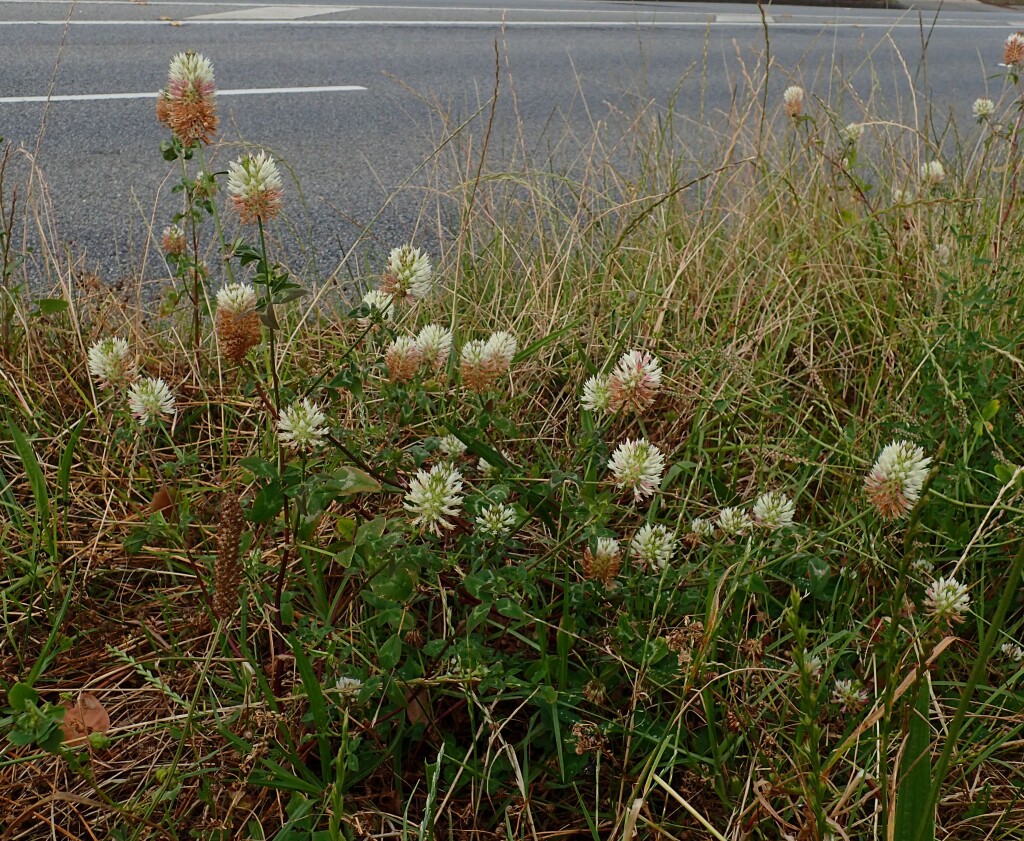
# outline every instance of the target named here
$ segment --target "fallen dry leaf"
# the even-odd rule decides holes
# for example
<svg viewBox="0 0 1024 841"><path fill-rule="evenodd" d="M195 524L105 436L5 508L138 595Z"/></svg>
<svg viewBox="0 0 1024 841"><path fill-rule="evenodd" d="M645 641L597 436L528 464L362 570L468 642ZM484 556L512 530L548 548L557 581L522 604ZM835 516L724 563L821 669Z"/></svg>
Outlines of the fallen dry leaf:
<svg viewBox="0 0 1024 841"><path fill-rule="evenodd" d="M73 706L69 701L62 704L66 712L61 728L63 742L69 746L82 746L87 740L89 735L94 732L104 733L110 728L110 718L104 707L92 693L82 692Z"/></svg>
<svg viewBox="0 0 1024 841"><path fill-rule="evenodd" d="M167 520L176 519L177 510L175 505L177 496L177 492L165 486L161 486L154 495L149 506L149 514L158 513L162 513Z"/></svg>

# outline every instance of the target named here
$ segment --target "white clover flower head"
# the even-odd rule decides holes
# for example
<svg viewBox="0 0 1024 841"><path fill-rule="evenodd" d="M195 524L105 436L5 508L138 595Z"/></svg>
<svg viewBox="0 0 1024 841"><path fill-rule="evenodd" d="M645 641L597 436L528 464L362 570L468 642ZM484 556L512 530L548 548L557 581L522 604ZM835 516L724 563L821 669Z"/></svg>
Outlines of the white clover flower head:
<svg viewBox="0 0 1024 841"><path fill-rule="evenodd" d="M343 694L351 694L358 693L361 689L363 685L363 681L357 678L346 676L341 676L336 680L335 690Z"/></svg>
<svg viewBox="0 0 1024 841"><path fill-rule="evenodd" d="M692 534L701 540L707 540L713 538L715 533L715 525L714 521L708 518L697 517L693 519L690 526Z"/></svg>
<svg viewBox="0 0 1024 841"><path fill-rule="evenodd" d="M356 701L364 685L360 679L348 676L341 676L336 680L335 689L339 695L339 699L342 704L349 704Z"/></svg>
<svg viewBox="0 0 1024 841"><path fill-rule="evenodd" d="M675 550L675 536L662 524L645 524L635 535L630 543L630 553L641 565L664 570L670 562Z"/></svg>
<svg viewBox="0 0 1024 841"><path fill-rule="evenodd" d="M929 614L941 623L954 624L962 622L970 607L970 595L967 587L951 577L947 578L935 579L925 590L925 603Z"/></svg>
<svg viewBox="0 0 1024 841"><path fill-rule="evenodd" d="M282 444L297 451L314 450L321 446L327 433L326 418L320 406L305 397L281 411L278 422L278 432Z"/></svg>
<svg viewBox="0 0 1024 841"><path fill-rule="evenodd" d="M770 491L760 495L756 500L752 508L753 520L758 526L772 531L784 528L792 525L795 511L795 503L788 497L780 492Z"/></svg>
<svg viewBox="0 0 1024 841"><path fill-rule="evenodd" d="M256 309L258 298L255 288L251 285L242 283L233 283L223 287L218 291L216 296L217 308L235 315L247 315Z"/></svg>
<svg viewBox="0 0 1024 841"><path fill-rule="evenodd" d="M856 712L865 706L868 700L868 694L859 680L841 679L835 682L831 700L845 712Z"/></svg>
<svg viewBox="0 0 1024 841"><path fill-rule="evenodd" d="M609 375L599 375L592 376L584 383L580 406L585 410L594 412L598 414L607 414L610 409L611 396Z"/></svg>
<svg viewBox="0 0 1024 841"><path fill-rule="evenodd" d="M650 406L661 386L662 372L658 359L645 351L632 350L622 355L609 378L609 410L614 411L624 408L631 408L640 413Z"/></svg>
<svg viewBox="0 0 1024 841"><path fill-rule="evenodd" d="M143 424L173 416L175 412L175 401L174 396L170 388L162 378L147 377L132 384L128 390L128 402L132 414Z"/></svg>
<svg viewBox="0 0 1024 841"><path fill-rule="evenodd" d="M972 108L972 112L975 118L980 122L989 118L995 113L995 103L992 99L985 97L980 97L974 101Z"/></svg>
<svg viewBox="0 0 1024 841"><path fill-rule="evenodd" d="M803 662L811 679L818 679L821 674L823 666L822 660L820 656L816 654L812 654L806 647L803 651Z"/></svg>
<svg viewBox="0 0 1024 841"><path fill-rule="evenodd" d="M1014 663L1021 663L1024 659L1024 648L1014 642L1007 642L1000 645L1000 650L1003 656Z"/></svg>
<svg viewBox="0 0 1024 841"><path fill-rule="evenodd" d="M428 298L433 288L433 272L429 257L409 244L405 244L392 249L389 256L382 288L398 300L408 299L412 302Z"/></svg>
<svg viewBox="0 0 1024 841"><path fill-rule="evenodd" d="M492 333L485 343L483 352L485 359L495 370L498 376L507 372L518 349L518 341L513 334L503 331Z"/></svg>
<svg viewBox="0 0 1024 841"><path fill-rule="evenodd" d="M277 165L272 156L261 150L259 153L242 155L237 161L229 162L228 169L227 191L232 208L238 213L242 222L248 224L258 221L265 222L275 217L281 211L283 195L283 184Z"/></svg>
<svg viewBox="0 0 1024 841"><path fill-rule="evenodd" d="M726 507L719 512L718 521L718 525L724 534L731 536L740 536L749 532L753 525L751 518L742 508L736 507Z"/></svg>
<svg viewBox="0 0 1024 841"><path fill-rule="evenodd" d="M664 456L658 447L642 438L634 440L628 440L618 445L607 465L611 471L616 487L633 491L635 501L640 502L643 498L652 496L660 485L665 468Z"/></svg>
<svg viewBox="0 0 1024 841"><path fill-rule="evenodd" d="M466 452L467 448L466 444L453 434L449 434L442 436L439 440L439 448L444 455L450 458L457 458Z"/></svg>
<svg viewBox="0 0 1024 841"><path fill-rule="evenodd" d="M397 337L385 350L384 360L389 372L389 377L392 382L400 383L409 381L419 372L423 359L422 354L415 338L409 335Z"/></svg>
<svg viewBox="0 0 1024 841"><path fill-rule="evenodd" d="M803 109L805 97L805 92L802 87L794 85L786 88L783 94L783 100L785 111L789 117L798 117L803 113Z"/></svg>
<svg viewBox="0 0 1024 841"><path fill-rule="evenodd" d="M97 341L88 349L87 356L89 373L103 385L114 387L123 386L135 377L135 367L128 342L118 337L107 337Z"/></svg>
<svg viewBox="0 0 1024 841"><path fill-rule="evenodd" d="M477 469L482 478L492 480L499 476L503 466L499 464L492 464L482 457L479 457L477 464ZM502 449L500 453L506 460L510 460L511 456L506 450Z"/></svg>
<svg viewBox="0 0 1024 841"><path fill-rule="evenodd" d="M855 144L861 140L865 130L865 124L852 122L848 124L840 130L840 138L843 143L851 145Z"/></svg>
<svg viewBox="0 0 1024 841"><path fill-rule="evenodd" d="M894 205L905 205L914 202L914 192L912 187L899 187L897 186L892 188L892 200Z"/></svg>
<svg viewBox="0 0 1024 841"><path fill-rule="evenodd" d="M931 576L934 571L934 563L925 558L917 558L911 562L911 569L918 573L920 576Z"/></svg>
<svg viewBox="0 0 1024 841"><path fill-rule="evenodd" d="M946 180L946 173L942 162L936 159L932 159L921 164L919 176L922 183L927 186L937 186Z"/></svg>
<svg viewBox="0 0 1024 841"><path fill-rule="evenodd" d="M450 329L434 324L429 324L422 328L416 337L416 343L425 363L429 365L433 370L438 371L444 368L447 364L453 344L453 335Z"/></svg>
<svg viewBox="0 0 1024 841"><path fill-rule="evenodd" d="M419 470L410 481L409 489L404 498L403 506L413 517L413 524L426 529L440 537L444 530L454 530L454 524L448 519L458 515L462 507L463 478L461 473L449 464L436 465L429 471Z"/></svg>
<svg viewBox="0 0 1024 841"><path fill-rule="evenodd" d="M499 539L506 536L510 532L516 521L517 517L515 509L510 506L498 503L490 505L483 509L476 520L477 529L483 535L492 539Z"/></svg>
<svg viewBox="0 0 1024 841"><path fill-rule="evenodd" d="M368 316L360 320L360 326L364 329L368 328L374 319L389 321L394 318L393 301L392 297L379 289L370 289L362 296L362 304L366 306L368 311Z"/></svg>
<svg viewBox="0 0 1024 841"><path fill-rule="evenodd" d="M884 448L865 480L865 491L870 502L879 514L886 519L897 519L909 513L918 501L931 461L924 453L923 449L905 441L894 441Z"/></svg>

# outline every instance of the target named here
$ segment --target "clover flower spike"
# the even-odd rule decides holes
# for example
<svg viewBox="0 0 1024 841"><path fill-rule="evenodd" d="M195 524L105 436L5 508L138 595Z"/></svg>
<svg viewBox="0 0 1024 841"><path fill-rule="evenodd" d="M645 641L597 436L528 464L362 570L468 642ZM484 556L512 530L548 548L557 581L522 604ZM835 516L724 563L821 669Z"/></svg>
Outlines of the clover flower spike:
<svg viewBox="0 0 1024 841"><path fill-rule="evenodd" d="M283 200L283 184L277 165L272 156L261 150L260 153L243 155L237 161L229 162L227 190L231 206L238 214L243 223L250 224L259 221L265 223L276 216L281 211Z"/></svg>
<svg viewBox="0 0 1024 841"><path fill-rule="evenodd" d="M772 491L759 495L752 508L753 520L758 526L772 531L791 526L794 518L795 506L794 502L782 493Z"/></svg>
<svg viewBox="0 0 1024 841"><path fill-rule="evenodd" d="M320 406L304 398L281 411L278 423L279 436L283 445L298 451L314 450L321 446L328 431L326 423L327 419Z"/></svg>
<svg viewBox="0 0 1024 841"><path fill-rule="evenodd" d="M148 377L132 384L128 391L128 402L131 411L139 421L145 424L155 420L160 420L173 416L175 412L175 400L171 389L163 379Z"/></svg>
<svg viewBox="0 0 1024 841"><path fill-rule="evenodd" d="M947 624L956 624L963 621L964 615L970 610L970 595L967 587L959 582L954 577L936 579L925 590L925 602L929 615L933 616L939 622Z"/></svg>
<svg viewBox="0 0 1024 841"><path fill-rule="evenodd" d="M94 343L87 352L88 368L90 375L97 379L101 385L116 387L123 386L135 377L135 366L131 356L129 344L126 340L116 337L107 337Z"/></svg>
<svg viewBox="0 0 1024 841"><path fill-rule="evenodd" d="M634 499L639 502L643 498L652 496L660 485L665 467L664 456L658 447L650 443L645 439L626 440L617 447L608 463L617 487L633 491Z"/></svg>
<svg viewBox="0 0 1024 841"><path fill-rule="evenodd" d="M609 409L614 412L624 408L631 408L638 413L642 412L652 404L661 386L662 372L659 361L652 355L644 351L634 350L626 353L620 358L609 379Z"/></svg>
<svg viewBox="0 0 1024 841"><path fill-rule="evenodd" d="M630 544L630 554L643 565L664 570L670 562L675 549L675 539L673 535L663 524L645 524L635 535Z"/></svg>
<svg viewBox="0 0 1024 841"><path fill-rule="evenodd" d="M931 460L924 456L924 450L906 441L894 441L884 448L865 480L865 491L869 501L884 519L896 519L904 516L910 512L919 499Z"/></svg>
<svg viewBox="0 0 1024 841"><path fill-rule="evenodd" d="M397 301L404 301L411 303L427 298L433 290L433 272L429 257L418 249L407 244L391 249L381 287L382 291L390 295Z"/></svg>
<svg viewBox="0 0 1024 841"><path fill-rule="evenodd" d="M454 530L454 524L448 519L458 515L462 506L463 475L456 469L447 464L436 465L429 471L419 470L410 481L409 489L405 496L403 506L413 516L413 524L423 527L440 537L444 530Z"/></svg>

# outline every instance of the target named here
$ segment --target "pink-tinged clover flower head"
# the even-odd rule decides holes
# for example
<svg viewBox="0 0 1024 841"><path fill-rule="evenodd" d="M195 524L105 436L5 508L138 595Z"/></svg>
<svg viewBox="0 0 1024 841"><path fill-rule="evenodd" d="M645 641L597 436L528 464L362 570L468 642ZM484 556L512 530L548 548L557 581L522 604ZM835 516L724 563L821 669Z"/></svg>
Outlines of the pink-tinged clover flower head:
<svg viewBox="0 0 1024 841"><path fill-rule="evenodd" d="M395 383L408 382L419 372L423 359L422 354L414 337L407 335L396 338L386 349L384 359L388 369L390 380Z"/></svg>
<svg viewBox="0 0 1024 841"><path fill-rule="evenodd" d="M143 424L171 417L175 414L175 401L174 396L170 388L164 380L160 378L147 377L132 384L128 391L128 399L129 407L134 416Z"/></svg>
<svg viewBox="0 0 1024 841"><path fill-rule="evenodd" d="M158 121L167 126L180 141L187 146L197 141L209 143L217 128L218 121L214 98L215 88L212 64L201 54L189 51L176 54L170 63L167 86L158 94L156 112Z"/></svg>
<svg viewBox="0 0 1024 841"><path fill-rule="evenodd" d="M802 87L794 85L786 88L783 94L783 103L787 116L794 118L802 115L804 106L805 92Z"/></svg>
<svg viewBox="0 0 1024 841"><path fill-rule="evenodd" d="M321 447L328 431L326 417L319 405L305 397L280 412L278 424L279 437L282 444L296 451L311 451Z"/></svg>
<svg viewBox="0 0 1024 841"><path fill-rule="evenodd" d="M472 392L481 393L487 391L497 378L497 372L494 367L492 359L487 350L487 341L477 339L468 341L463 345L460 356L460 372L463 386Z"/></svg>
<svg viewBox="0 0 1024 841"><path fill-rule="evenodd" d="M87 352L89 374L97 379L102 386L121 387L135 378L136 369L127 340L116 337L108 337L95 342Z"/></svg>
<svg viewBox="0 0 1024 841"><path fill-rule="evenodd" d="M444 530L454 530L454 524L448 519L459 515L462 505L463 476L459 471L449 464L436 465L429 471L419 470L410 481L409 489L404 498L403 506L413 517L412 523L426 529L438 536L442 536Z"/></svg>
<svg viewBox="0 0 1024 841"><path fill-rule="evenodd" d="M859 680L841 679L835 682L832 695L832 701L839 706L842 711L849 713L856 712L863 708L868 702L868 694Z"/></svg>
<svg viewBox="0 0 1024 841"><path fill-rule="evenodd" d="M896 519L906 516L918 501L932 459L924 456L924 450L906 441L894 441L884 448L865 480L865 492L869 501L879 514L886 519Z"/></svg>
<svg viewBox="0 0 1024 841"><path fill-rule="evenodd" d="M229 162L227 190L231 206L238 214L243 223L250 224L260 221L264 223L276 216L281 210L283 198L283 184L277 165L272 156L263 151L256 154L247 154L240 157L237 161Z"/></svg>
<svg viewBox="0 0 1024 841"><path fill-rule="evenodd" d="M169 256L179 256L185 252L187 248L187 243L184 230L178 224L173 224L166 227L162 232L161 243L162 250Z"/></svg>
<svg viewBox="0 0 1024 841"><path fill-rule="evenodd" d="M609 379L609 407L612 412L628 408L640 413L652 404L661 386L662 372L659 361L652 355L644 351L633 350L624 354L619 360Z"/></svg>
<svg viewBox="0 0 1024 841"><path fill-rule="evenodd" d="M658 447L641 438L636 440L628 440L618 445L608 463L617 487L632 491L636 502L653 495L660 485L665 467L664 456Z"/></svg>
<svg viewBox="0 0 1024 841"><path fill-rule="evenodd" d="M514 357L518 349L518 341L513 334L503 331L499 331L491 334L485 343L484 354L499 376L508 372Z"/></svg>

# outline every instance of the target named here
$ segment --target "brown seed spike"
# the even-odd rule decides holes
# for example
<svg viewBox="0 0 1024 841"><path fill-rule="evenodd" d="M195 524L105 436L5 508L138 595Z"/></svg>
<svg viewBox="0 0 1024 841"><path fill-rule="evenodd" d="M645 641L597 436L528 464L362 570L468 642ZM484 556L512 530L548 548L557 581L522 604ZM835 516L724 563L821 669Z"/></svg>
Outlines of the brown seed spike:
<svg viewBox="0 0 1024 841"><path fill-rule="evenodd" d="M226 620L232 615L238 604L238 590L242 577L242 568L239 557L240 541L245 522L238 495L233 493L227 493L221 504L221 514L217 537L217 555L215 563L213 609L214 617L218 620Z"/></svg>

